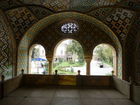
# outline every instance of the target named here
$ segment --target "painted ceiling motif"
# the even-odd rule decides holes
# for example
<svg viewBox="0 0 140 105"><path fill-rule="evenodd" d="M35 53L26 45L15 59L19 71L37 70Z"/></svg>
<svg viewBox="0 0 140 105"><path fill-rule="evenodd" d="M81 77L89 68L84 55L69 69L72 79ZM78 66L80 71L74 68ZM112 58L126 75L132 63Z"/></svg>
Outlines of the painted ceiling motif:
<svg viewBox="0 0 140 105"><path fill-rule="evenodd" d="M140 0L0 0L0 8L4 10L9 10L7 9L15 8L19 6L26 5L36 5L40 6L45 7L55 12L70 10L80 11L81 12L86 12L91 10L92 9L98 8L104 6L113 6L113 5L117 6L121 6L126 7L130 9L130 8L134 10L134 9L136 10L140 10Z"/></svg>
<svg viewBox="0 0 140 105"><path fill-rule="evenodd" d="M130 8L134 10L139 10L140 12L140 0L128 0L121 2L119 5L121 6Z"/></svg>
<svg viewBox="0 0 140 105"><path fill-rule="evenodd" d="M10 8L22 5L22 3L17 0L0 0L0 8L5 10Z"/></svg>
<svg viewBox="0 0 140 105"><path fill-rule="evenodd" d="M104 6L115 5L115 4L120 2L121 1L123 0L19 0L22 2L26 4L34 4L46 6L46 7L51 9L52 10L56 11L69 10L75 10L82 11L86 11L94 7Z"/></svg>
<svg viewBox="0 0 140 105"><path fill-rule="evenodd" d="M20 38L21 40L23 33L24 35L24 31L25 33L29 28L31 26L35 23L37 22L37 20L35 16L26 8L24 7L20 7L22 8L18 8L10 10L6 12L7 18L9 19L9 23L10 22L12 26L14 31L15 31L16 35L15 33L15 39L19 40Z"/></svg>
<svg viewBox="0 0 140 105"><path fill-rule="evenodd" d="M117 8L117 10L116 8L114 12L113 10L113 13L106 17L106 19L105 24L106 24L114 31L117 36L118 34L118 36L121 40L125 40L125 38L126 38L130 27L133 21L135 14L134 12L119 8Z"/></svg>
<svg viewBox="0 0 140 105"><path fill-rule="evenodd" d="M13 29L16 33L16 38L17 40L21 39L23 34L34 24L39 20L42 19L47 16L51 15L56 12L70 10L75 10L86 13L88 15L92 16L101 21L110 27L118 36L121 40L125 40L125 37L126 39L130 27L133 20L135 16L132 16L135 14L130 11L126 9L127 10L123 9L118 5L130 8L128 7L130 6L134 8L137 8L140 2L137 2L140 0L0 0L0 8L4 9L8 19L9 19L9 21L13 27ZM118 8L116 7L114 8L110 6L114 6L112 5L118 6ZM27 4L27 6L23 5L26 4ZM24 6L19 6L22 5Z"/></svg>

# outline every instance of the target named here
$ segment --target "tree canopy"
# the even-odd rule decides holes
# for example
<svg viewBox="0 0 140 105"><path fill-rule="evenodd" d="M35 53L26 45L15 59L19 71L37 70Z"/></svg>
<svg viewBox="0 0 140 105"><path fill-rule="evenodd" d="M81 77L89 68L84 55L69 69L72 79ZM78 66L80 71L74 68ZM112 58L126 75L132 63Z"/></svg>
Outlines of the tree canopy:
<svg viewBox="0 0 140 105"><path fill-rule="evenodd" d="M67 53L76 54L78 58L78 61L82 63L84 60L84 56L82 47L77 41L73 40L68 44L68 45L66 49L66 51Z"/></svg>
<svg viewBox="0 0 140 105"><path fill-rule="evenodd" d="M112 48L108 45L104 44L100 44L102 45L97 46L94 51L95 56L101 61L111 65L112 67L113 63L113 57Z"/></svg>

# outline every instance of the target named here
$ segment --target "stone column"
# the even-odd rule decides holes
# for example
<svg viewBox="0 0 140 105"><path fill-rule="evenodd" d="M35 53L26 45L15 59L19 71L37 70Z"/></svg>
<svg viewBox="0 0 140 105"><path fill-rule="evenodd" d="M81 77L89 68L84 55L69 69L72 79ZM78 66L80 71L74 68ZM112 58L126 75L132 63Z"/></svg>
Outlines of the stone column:
<svg viewBox="0 0 140 105"><path fill-rule="evenodd" d="M118 60L118 57L116 52L115 51L114 49L113 52L113 72L114 70L113 75L118 76L118 68L117 70L118 62L117 64Z"/></svg>
<svg viewBox="0 0 140 105"><path fill-rule="evenodd" d="M49 64L48 71L49 75L52 74L52 64L53 58L51 57L52 58L47 58Z"/></svg>
<svg viewBox="0 0 140 105"><path fill-rule="evenodd" d="M32 57L31 59L32 55L32 50L29 51L29 57L28 55L29 59L28 63L29 62L28 64L28 68L27 73L30 74L31 74L32 62L31 64L32 60L31 61Z"/></svg>
<svg viewBox="0 0 140 105"><path fill-rule="evenodd" d="M86 75L90 75L90 65L92 58L93 57L85 57L86 65Z"/></svg>

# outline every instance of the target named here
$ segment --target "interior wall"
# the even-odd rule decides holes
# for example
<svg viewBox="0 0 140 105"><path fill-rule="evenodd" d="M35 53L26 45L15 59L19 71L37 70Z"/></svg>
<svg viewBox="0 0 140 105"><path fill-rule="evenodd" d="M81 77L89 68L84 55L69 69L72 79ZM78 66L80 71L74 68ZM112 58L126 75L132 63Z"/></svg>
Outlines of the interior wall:
<svg viewBox="0 0 140 105"><path fill-rule="evenodd" d="M56 87L58 86L63 87L67 86L72 87L77 87L81 88L86 87L93 87L108 88L112 88L112 77L110 76L85 76L79 75L81 76L67 75L35 75L25 74L27 75L23 75L23 79L22 84L27 87L40 87L44 86L42 87L51 86L56 86Z"/></svg>
<svg viewBox="0 0 140 105"><path fill-rule="evenodd" d="M119 79L118 78L114 76L113 79L113 83L114 87L128 98L130 98L130 83L126 81Z"/></svg>
<svg viewBox="0 0 140 105"><path fill-rule="evenodd" d="M139 55L140 51L140 30L137 35L137 42L136 49L135 62L135 70L136 68L135 73L135 82L140 85L140 53Z"/></svg>
<svg viewBox="0 0 140 105"><path fill-rule="evenodd" d="M139 44L137 49L136 62L136 66L135 79L138 84L140 84L140 53L139 55L140 51L140 44Z"/></svg>
<svg viewBox="0 0 140 105"><path fill-rule="evenodd" d="M139 105L140 105L140 86L135 86L134 84L133 89L133 101L135 102Z"/></svg>
<svg viewBox="0 0 140 105"><path fill-rule="evenodd" d="M21 42L20 43L18 51L18 71L22 70L21 69L21 67L26 71L27 71L28 59L28 48L33 41L35 37L35 36L39 35L40 32L41 36L37 38L37 40L39 39L43 41L42 42L46 42L44 45L46 45L48 50L47 52L50 54L52 54L54 48L52 48L48 47L49 46L54 47L56 43L65 38L69 38L73 38L79 41L81 41L83 42L83 45L87 45L88 46L83 47L86 52L86 56L91 56L92 54L92 50L91 50L93 43L102 43L106 42L111 44L113 43L115 47L117 47L121 52L121 45L118 39L115 35L110 29L110 28L98 20L94 18L83 14L72 12L63 12L65 13L60 13L52 15L41 20L36 24L31 27L25 34ZM50 24L56 23L61 20L68 19L70 18L78 20L87 20L84 22L91 23L92 23L93 29L92 27L92 31L89 30L91 27L86 28L82 30L79 31L81 31L80 34L74 35L73 35L70 37L68 36L70 35L63 35L58 32L56 32L58 34L55 34L55 27L54 25L53 30L54 31L47 29ZM43 31L39 32L44 29L46 28L47 31L51 31L48 33L43 34ZM97 35L97 34L103 36L99 38L97 36ZM81 25L81 27L84 26L86 27L86 25ZM47 40L45 39L48 38L48 41L45 41ZM45 34L47 36L44 38ZM82 41L82 38L85 40ZM88 31L84 30L87 29ZM101 40L96 40L97 39L99 39ZM49 51L51 52L49 53L48 51ZM94 39L94 40L90 40L93 39ZM84 39L86 38L86 40ZM109 38L109 42L108 40ZM121 62L120 64L122 64ZM58 17L60 18L57 18ZM99 30L101 31L98 31Z"/></svg>
<svg viewBox="0 0 140 105"><path fill-rule="evenodd" d="M4 96L7 96L8 95L15 90L21 86L22 82L22 76L21 75L16 77L15 77L11 79L5 80L3 84L3 88L4 90L3 89ZM0 99L2 95L2 89L1 91L2 87L1 89L2 85L0 81Z"/></svg>
<svg viewBox="0 0 140 105"><path fill-rule="evenodd" d="M138 32L140 29L140 17L139 12L138 15L137 13L134 21L130 29L129 28L129 32L126 38L125 44L123 50L124 60L125 60L123 64L125 65L123 67L125 75L125 79L128 81L131 79L129 78L133 79L134 82L135 80L136 65L135 58L137 58L136 54L137 56L136 51L138 46L139 40L138 42L139 38Z"/></svg>
<svg viewBox="0 0 140 105"><path fill-rule="evenodd" d="M11 37L13 34L9 25L6 19L5 15L2 11L1 9L0 12L0 76L3 75L5 75L5 78L8 79L13 77L15 69L15 54L13 52L14 49L12 37Z"/></svg>

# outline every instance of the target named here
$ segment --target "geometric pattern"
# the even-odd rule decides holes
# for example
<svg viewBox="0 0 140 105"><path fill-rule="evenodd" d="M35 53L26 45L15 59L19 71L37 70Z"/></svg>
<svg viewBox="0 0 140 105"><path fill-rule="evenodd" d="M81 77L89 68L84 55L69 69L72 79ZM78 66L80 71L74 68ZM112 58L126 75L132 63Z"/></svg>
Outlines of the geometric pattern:
<svg viewBox="0 0 140 105"><path fill-rule="evenodd" d="M70 34L69 33L71 34L78 31L79 27L76 23L68 22L69 23L64 23L61 27L61 31L66 34Z"/></svg>
<svg viewBox="0 0 140 105"><path fill-rule="evenodd" d="M21 3L17 0L0 0L0 8L4 10L6 10L10 8L16 7L21 5Z"/></svg>
<svg viewBox="0 0 140 105"><path fill-rule="evenodd" d="M2 68L0 68L2 71L0 71L0 73L5 72L3 71L9 69L5 66L5 62L6 63L8 59L8 56L6 52L5 51L7 50L8 46L8 38L6 30L6 28L2 22L2 20L0 20L0 67Z"/></svg>
<svg viewBox="0 0 140 105"><path fill-rule="evenodd" d="M10 8L17 7L23 4L21 3L24 2L22 3L29 4L35 4L44 6L54 11L72 10L75 10L83 12L90 10L94 8L97 8L103 6L110 6L114 5L126 7L130 9L136 10L140 10L139 5L140 7L140 3L139 0L21 0L17 1L19 0L0 0L0 8L3 8L1 9L6 10ZM22 1L21 2L20 2L18 1Z"/></svg>
<svg viewBox="0 0 140 105"><path fill-rule="evenodd" d="M117 73L118 71L118 76L121 80L123 75L122 72L123 72L122 69L123 71L122 66L123 66L122 63L122 51L118 51L118 59L117 57L118 61L117 64L118 62L117 68L118 66L117 70L118 69ZM120 50L119 48L118 50Z"/></svg>
<svg viewBox="0 0 140 105"><path fill-rule="evenodd" d="M119 8L115 10L114 13L113 13L106 18L106 22L105 22L118 36L121 40L124 40L126 38L130 27L134 16L134 13L124 9Z"/></svg>
<svg viewBox="0 0 140 105"><path fill-rule="evenodd" d="M12 65L13 67L12 62L12 56L9 54L11 54L11 50L9 50L13 48L10 47L9 38L9 36L8 29L4 21L3 20L2 14L0 12L0 75L3 75L1 74L5 75L6 79L9 78L13 77L12 76Z"/></svg>
<svg viewBox="0 0 140 105"><path fill-rule="evenodd" d="M44 2L44 7L45 5L48 9L49 8L54 11L58 11L67 10L69 7L70 0L46 0L45 4Z"/></svg>
<svg viewBox="0 0 140 105"><path fill-rule="evenodd" d="M120 2L122 3L118 5L121 6L129 8L133 10L139 11L140 9L140 1L138 0L127 0L122 2Z"/></svg>
<svg viewBox="0 0 140 105"><path fill-rule="evenodd" d="M28 6L28 7L31 11L39 20L43 18L52 14L53 13L49 10L45 8L38 6Z"/></svg>
<svg viewBox="0 0 140 105"><path fill-rule="evenodd" d="M140 85L140 53L139 55L140 51L140 44L139 42L139 46L138 46L136 54L137 54L136 65L136 73L135 71L136 83L137 81Z"/></svg>
<svg viewBox="0 0 140 105"><path fill-rule="evenodd" d="M136 80L140 85L140 53L139 55L140 51L140 39L137 41L139 41L139 45L137 46L137 50L136 55L137 53L136 57L137 55L136 62L136 70L135 77L136 75ZM136 22L135 26L137 27L137 31L138 30L140 30L140 14L139 17ZM138 34L139 36L137 37L140 37L140 33ZM140 31L139 31L139 32L140 32Z"/></svg>
<svg viewBox="0 0 140 105"><path fill-rule="evenodd" d="M126 42L125 46L125 50L126 54L125 53L126 58L125 56L126 60L126 64L125 66L127 74L130 74L127 76L130 76L135 73L135 78L136 82L139 82L140 84L140 74L139 76L140 72L140 70L139 66L140 68L139 64L140 66L139 57L139 49L137 49L137 47L140 36L137 36L140 29L140 15L136 15L135 19L132 25L130 30L129 31ZM136 70L133 69L135 68ZM135 57L136 59L134 59ZM136 60L136 62L134 61ZM138 52L135 52L136 51Z"/></svg>
<svg viewBox="0 0 140 105"><path fill-rule="evenodd" d="M26 4L35 4L42 5L54 11L58 11L69 10L86 11L94 7L105 6L115 5L117 3L123 0L19 0L22 2Z"/></svg>
<svg viewBox="0 0 140 105"><path fill-rule="evenodd" d="M102 6L108 6L118 4L116 3L123 1L121 0L96 0L95 4L93 5L97 7Z"/></svg>
<svg viewBox="0 0 140 105"><path fill-rule="evenodd" d="M109 17L107 16L109 15L116 9L108 7L106 8L100 8L92 11L88 13L87 14L96 18L102 21L103 21L107 18L105 17Z"/></svg>
<svg viewBox="0 0 140 105"><path fill-rule="evenodd" d="M139 55L140 51L140 30L139 32L140 28L140 15L137 15L137 17L133 25L132 31L129 36L129 40L128 38L130 44L128 49L130 50L128 50L130 54L129 56L131 56L133 54L134 55L133 58L135 55L136 59L135 58L136 62L135 63L137 64L134 64L136 68L135 73L135 77L137 78L135 78L137 83L140 84L140 53ZM134 50L132 49L136 49L136 53L132 51ZM133 63L132 59L131 61L130 59L131 63L132 65ZM135 37L130 37L133 36ZM133 48L132 46L133 43Z"/></svg>
<svg viewBox="0 0 140 105"><path fill-rule="evenodd" d="M15 38L19 41L22 37L23 34L35 23L36 23L37 19L35 17L27 8L23 7L19 8L18 8L10 10L6 12L8 18L10 22L12 27L13 27L14 32L16 33Z"/></svg>

